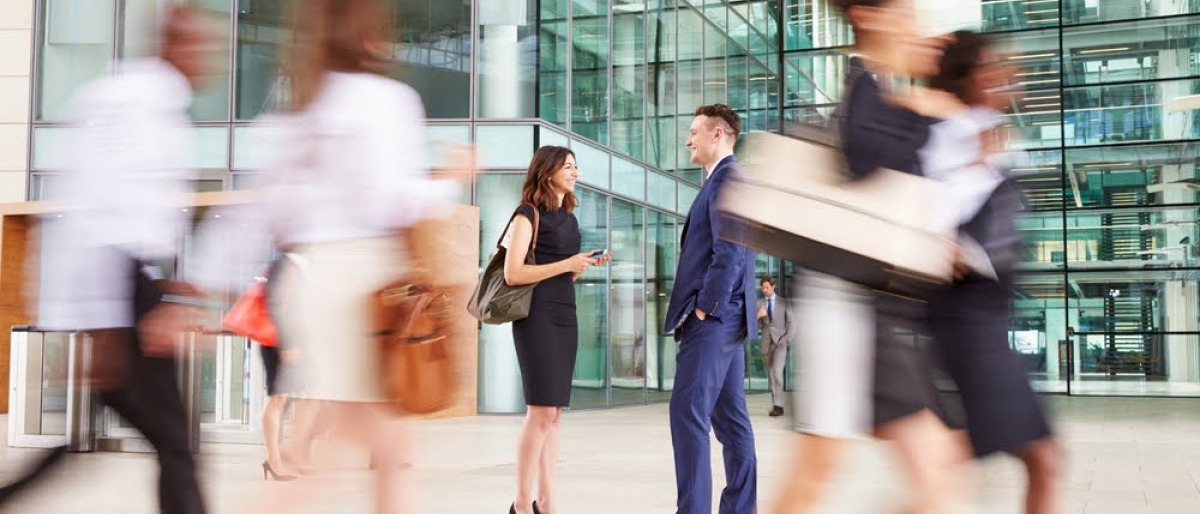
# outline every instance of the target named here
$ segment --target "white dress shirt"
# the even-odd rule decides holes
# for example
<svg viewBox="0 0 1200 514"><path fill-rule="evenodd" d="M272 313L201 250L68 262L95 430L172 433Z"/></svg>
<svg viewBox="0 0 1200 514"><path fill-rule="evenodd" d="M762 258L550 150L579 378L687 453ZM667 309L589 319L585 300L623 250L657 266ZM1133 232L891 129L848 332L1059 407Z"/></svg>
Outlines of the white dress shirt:
<svg viewBox="0 0 1200 514"><path fill-rule="evenodd" d="M919 151L923 173L927 177L944 183L948 188L950 209L955 221L955 226L959 226L969 221L979 211L995 189L1004 179L1004 170L1015 156L1005 153L990 157L986 165L977 163L984 150L980 135L1003 123L1003 114L990 109L974 107L963 113L932 125L929 139Z"/></svg>
<svg viewBox="0 0 1200 514"><path fill-rule="evenodd" d="M83 329L131 326L134 260L145 263L174 258L189 218L179 204L193 189L193 134L186 111L192 100L192 87L178 70L159 58L122 62L116 74L96 80L82 87L71 103L73 129L70 138L68 168L62 179L64 214L49 217L44 225L43 285L39 324L50 328Z"/></svg>

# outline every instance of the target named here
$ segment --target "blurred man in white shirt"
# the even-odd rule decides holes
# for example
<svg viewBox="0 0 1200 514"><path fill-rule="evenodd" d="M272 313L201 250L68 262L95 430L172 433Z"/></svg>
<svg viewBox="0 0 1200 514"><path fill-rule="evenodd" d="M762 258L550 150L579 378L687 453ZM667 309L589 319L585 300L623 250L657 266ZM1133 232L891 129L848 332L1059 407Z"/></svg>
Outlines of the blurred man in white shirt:
<svg viewBox="0 0 1200 514"><path fill-rule="evenodd" d="M159 24L159 51L156 57L120 63L116 73L85 85L73 100L74 132L70 170L63 177L65 214L48 219L45 225L48 244L42 271L46 281L39 324L47 328L86 331L93 341L93 365L89 373L102 393L100 398L142 433L158 453L160 511L171 514L201 514L205 512L189 442L189 426L176 379L175 342L202 301L198 289L172 280L181 239L189 224L191 214L183 209L198 173L193 164L192 131L187 113L195 91L213 71L208 63L218 46L205 17L192 10L176 6L165 10Z"/></svg>

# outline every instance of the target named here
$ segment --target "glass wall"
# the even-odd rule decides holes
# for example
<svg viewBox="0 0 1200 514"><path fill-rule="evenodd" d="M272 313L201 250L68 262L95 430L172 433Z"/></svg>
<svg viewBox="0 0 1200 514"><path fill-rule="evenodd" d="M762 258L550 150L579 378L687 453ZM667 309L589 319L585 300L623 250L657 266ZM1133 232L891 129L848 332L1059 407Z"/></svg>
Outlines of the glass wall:
<svg viewBox="0 0 1200 514"><path fill-rule="evenodd" d="M1200 2L1146 2L1132 0L1041 2L1024 1L962 2L977 11L961 17L964 27L986 30L1020 69L1016 75L1023 92L1010 106L1009 121L1018 135L1015 145L1026 150L1026 162L1015 170L1028 196L1028 213L1020 222L1028 240L1024 276L1018 284L1010 332L1012 347L1026 358L1031 376L1040 390L1076 394L1159 395L1200 396L1200 314L1196 287L1200 216L1196 209L1197 145L1200 139L1194 111L1171 109L1174 101L1200 92L1200 69L1196 65L1200 44ZM846 50L853 38L842 18L825 0L787 0L784 4L785 120L802 123L824 124L842 91Z"/></svg>
<svg viewBox="0 0 1200 514"><path fill-rule="evenodd" d="M737 109L747 130L775 130L778 126L778 65L777 2L755 1L627 0L542 1L539 80L538 84L539 116L648 166L667 171L694 184L700 184L700 167L690 163L684 143L695 107L707 103L724 102Z"/></svg>
<svg viewBox="0 0 1200 514"><path fill-rule="evenodd" d="M661 317L673 284L676 250L683 218L700 189L700 174L683 145L694 108L703 103L724 102L738 109L748 130L773 130L780 121L778 2L763 0L391 0L395 9L394 76L418 90L425 104L434 166L444 163L444 150L454 144L475 144L487 174L462 198L482 208L481 250L485 259L518 198L522 175L535 148L548 144L571 146L579 156L584 204L577 213L585 232L585 246L612 249L615 259L607 269L593 270L577 282L580 311L580 356L575 376L576 407L601 407L666 400L674 377L675 341L661 334ZM256 119L286 106L290 93L280 75L288 40L289 0L179 0L208 9L227 42L216 63L225 71L198 91L191 113L199 152L193 164L203 171L197 190L245 189L261 184L267 153ZM158 0L38 0L35 58L35 118L30 139L32 167L28 198L53 199L66 148L61 125L70 98L84 82L111 72L115 60L149 56L155 47L152 9ZM509 327L481 327L479 407L481 412L518 412L524 407ZM206 377L238 375L244 362L235 357L210 363ZM235 419L234 412L222 409L216 393L206 401L206 411Z"/></svg>

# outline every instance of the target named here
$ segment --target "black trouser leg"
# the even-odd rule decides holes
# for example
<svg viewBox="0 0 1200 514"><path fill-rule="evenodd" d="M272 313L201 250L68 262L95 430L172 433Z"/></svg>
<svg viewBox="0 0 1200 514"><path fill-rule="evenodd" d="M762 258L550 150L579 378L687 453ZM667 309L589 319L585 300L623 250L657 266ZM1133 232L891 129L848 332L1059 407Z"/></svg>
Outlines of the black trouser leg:
<svg viewBox="0 0 1200 514"><path fill-rule="evenodd" d="M135 331L128 339L131 343L128 347L132 364L123 390L104 393L100 398L143 434L156 450L160 467L159 488L160 509L163 514L203 514L205 510L197 478L195 462L190 450L188 421L177 380L177 368L175 359L147 357L140 350L140 342ZM135 302L138 320L158 304L162 292L146 277L139 273Z"/></svg>

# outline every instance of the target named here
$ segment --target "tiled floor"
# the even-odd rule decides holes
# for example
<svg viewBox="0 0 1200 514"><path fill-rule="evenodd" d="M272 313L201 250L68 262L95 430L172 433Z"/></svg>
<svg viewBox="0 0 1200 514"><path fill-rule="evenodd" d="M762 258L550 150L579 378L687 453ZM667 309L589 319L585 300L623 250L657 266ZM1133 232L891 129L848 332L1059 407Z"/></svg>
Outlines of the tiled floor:
<svg viewBox="0 0 1200 514"><path fill-rule="evenodd" d="M1168 399L1050 397L1046 399L1069 448L1068 489L1065 514L1200 514L1200 400ZM560 469L560 512L564 514L672 513L674 500L673 469L665 405L568 413ZM515 440L521 418L505 416L482 416L477 418L429 422L418 425L414 476L420 513L468 514L505 512L511 499ZM251 500L273 491L303 500L304 509L286 509L287 514L307 512L373 513L366 491L365 458L324 445L321 452L337 467L323 480L310 479L288 484L262 482L260 446L208 445L202 455L204 478L213 513L262 513ZM11 512L26 514L73 513L136 514L155 512L152 485L154 466L145 454L99 454L74 455L51 484L11 506ZM857 443L839 473L821 513L868 514L895 512L905 489L886 446L878 443ZM975 506L961 513L1019 514L1023 473L1013 460L999 457L976 466ZM767 397L751 396L760 462L759 501L769 504L788 455L789 436L783 420L765 417ZM11 475L33 452L0 448L0 477ZM717 485L721 484L718 450L713 452ZM325 484L331 494L305 496Z"/></svg>

